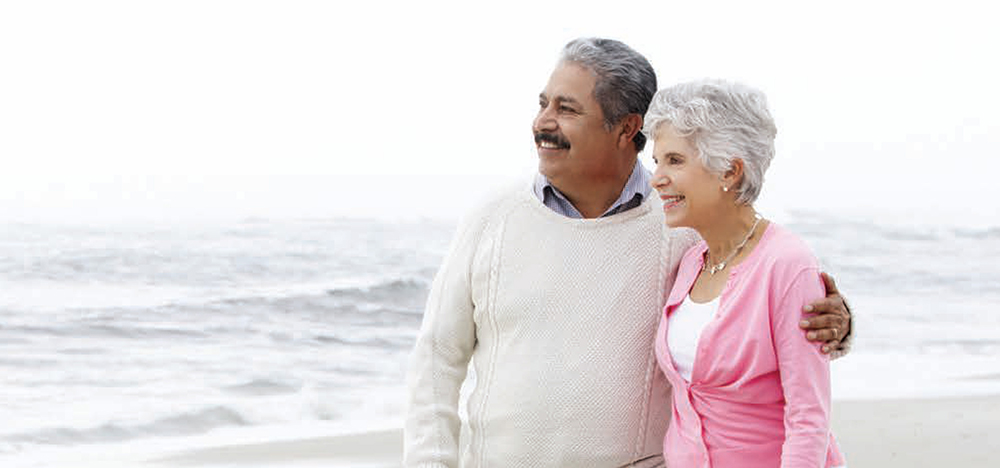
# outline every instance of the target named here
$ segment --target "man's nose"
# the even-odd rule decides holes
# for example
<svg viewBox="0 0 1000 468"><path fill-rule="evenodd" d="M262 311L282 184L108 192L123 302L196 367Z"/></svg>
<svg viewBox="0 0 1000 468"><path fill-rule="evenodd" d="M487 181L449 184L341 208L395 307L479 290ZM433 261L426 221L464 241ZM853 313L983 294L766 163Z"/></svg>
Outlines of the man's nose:
<svg viewBox="0 0 1000 468"><path fill-rule="evenodd" d="M553 131L557 129L557 123L554 117L554 113L551 109L551 106L547 106L540 109L533 123L533 129L536 131Z"/></svg>

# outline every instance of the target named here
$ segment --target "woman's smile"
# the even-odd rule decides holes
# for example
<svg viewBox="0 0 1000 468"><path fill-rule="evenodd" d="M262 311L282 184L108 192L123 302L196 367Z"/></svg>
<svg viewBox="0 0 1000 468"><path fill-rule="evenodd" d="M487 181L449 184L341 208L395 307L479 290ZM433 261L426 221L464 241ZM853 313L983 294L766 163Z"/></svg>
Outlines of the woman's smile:
<svg viewBox="0 0 1000 468"><path fill-rule="evenodd" d="M684 196L676 195L662 195L661 193L660 197L663 202L663 208L664 212L670 211L679 206L684 202L685 198Z"/></svg>

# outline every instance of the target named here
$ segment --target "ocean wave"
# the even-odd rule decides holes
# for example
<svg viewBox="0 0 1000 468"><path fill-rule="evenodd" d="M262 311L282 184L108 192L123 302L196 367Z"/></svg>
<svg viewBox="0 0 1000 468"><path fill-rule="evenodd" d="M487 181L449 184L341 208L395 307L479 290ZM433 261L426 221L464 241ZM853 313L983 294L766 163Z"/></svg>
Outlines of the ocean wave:
<svg viewBox="0 0 1000 468"><path fill-rule="evenodd" d="M945 211L914 210L896 206L892 209L877 209L872 207L856 206L849 209L842 209L825 207L820 209L799 207L785 209L761 211L764 215L784 224L799 222L826 222L841 223L860 222L884 226L892 226L924 230L930 228L985 230L1000 228L1000 218L990 213L969 210L962 207Z"/></svg>
<svg viewBox="0 0 1000 468"><path fill-rule="evenodd" d="M1000 226L993 221L972 217L967 219L949 220L917 214L895 213L865 213L825 212L797 209L788 211L779 222L793 228L794 231L813 237L824 238L829 237L838 238L846 234L857 234L847 238L879 238L891 241L935 241L958 238L981 239L1000 239Z"/></svg>
<svg viewBox="0 0 1000 468"><path fill-rule="evenodd" d="M254 285L217 287L208 285L204 287L118 283L112 284L63 282L54 280L42 282L26 280L8 281L0 277L0 286L6 294L0 298L0 315L26 316L42 314L69 313L74 315L103 316L118 319L124 314L138 311L140 316L145 316L147 311L166 312L193 309L224 309L231 307L313 300L322 301L333 298L345 301L380 303L423 301L433 274L420 269L411 276L393 276L385 278L362 278L274 285Z"/></svg>
<svg viewBox="0 0 1000 468"><path fill-rule="evenodd" d="M411 278L395 279L382 282L366 287L359 287L337 288L328 290L327 294L334 297L383 301L389 299L395 299L403 297L411 297L415 294L424 294L428 287L427 281Z"/></svg>
<svg viewBox="0 0 1000 468"><path fill-rule="evenodd" d="M66 445L119 442L148 437L163 436L178 436L203 434L215 428L237 426L246 426L250 424L246 418L234 409L223 406L213 406L191 412L158 418L148 422L136 424L106 423L96 427L82 428L59 427L42 429L34 432L15 434L5 437L5 442L59 445Z"/></svg>
<svg viewBox="0 0 1000 468"><path fill-rule="evenodd" d="M224 387L223 390L229 393L244 396L265 396L287 394L295 393L302 389L302 384L277 381L268 379L255 379L248 382Z"/></svg>
<svg viewBox="0 0 1000 468"><path fill-rule="evenodd" d="M172 291L173 298L163 298L126 304L118 302L107 303L69 300L55 301L43 307L29 299L3 308L4 312L18 317L47 316L45 322L23 324L20 331L57 336L75 336L81 333L111 337L168 336L197 338L204 335L202 330L121 326L124 317L129 322L145 321L153 317L172 317L179 313L201 313L206 311L225 314L230 313L243 314L248 310L300 312L317 313L353 307L363 312L378 311L403 311L408 314L423 307L430 280L414 277L394 277L363 284L356 282L333 286L329 284L311 284L265 287L246 287L208 293L191 291L187 295ZM59 319L59 326L50 326L52 314L65 314L66 319ZM13 326L0 324L0 332L12 330ZM55 288L53 296L60 297L61 290Z"/></svg>
<svg viewBox="0 0 1000 468"><path fill-rule="evenodd" d="M980 240L993 239L1000 239L1000 227L990 227L992 228L978 229L955 229L954 232L957 237Z"/></svg>
<svg viewBox="0 0 1000 468"><path fill-rule="evenodd" d="M315 338L318 342L326 344L334 344L352 347L363 347L383 349L405 349L413 346L412 340L404 337L395 337L394 339L383 337L348 337L325 334L323 335L317 335Z"/></svg>
<svg viewBox="0 0 1000 468"><path fill-rule="evenodd" d="M1000 349L1000 340L994 339L954 339L952 340L933 340L924 342L920 345L920 349L926 351L936 351L941 350L946 351L959 352L965 355L976 355L991 356L996 354Z"/></svg>
<svg viewBox="0 0 1000 468"><path fill-rule="evenodd" d="M263 305L280 305L286 310L309 309L316 307L328 308L332 305L388 304L409 304L416 300L422 302L426 296L429 281L417 278L406 277L404 278L390 278L364 285L349 285L332 287L307 285L292 287L280 287L261 289L253 289L195 303L180 303L169 306L188 309L200 306L210 306L214 309ZM332 304L329 299L338 299Z"/></svg>
<svg viewBox="0 0 1000 468"><path fill-rule="evenodd" d="M879 226L877 231L885 239L891 241L903 241L934 242L946 239L949 233L947 231L937 230L917 231L919 230Z"/></svg>
<svg viewBox="0 0 1000 468"><path fill-rule="evenodd" d="M142 406L157 414L141 419L124 421L117 416L90 422L60 423L50 419L50 426L21 427L8 432L0 431L0 453L18 451L26 447L51 446L71 446L127 442L164 437L200 436L221 429L259 427L280 424L343 420L346 415L384 416L383 412L367 409L373 396L379 398L379 402L392 399L400 394L400 389L386 390L382 387L358 384L380 374L363 360L353 365L345 361L336 365L351 369L351 375L345 377L341 386L319 386L311 382L269 377L256 377L241 383L215 388L224 392L224 400L203 404L192 409L176 410L176 402ZM360 378L357 371L372 371L372 376Z"/></svg>
<svg viewBox="0 0 1000 468"><path fill-rule="evenodd" d="M172 339L181 338L203 338L208 336L205 332L198 330L137 325L82 324L78 323L68 323L62 326L52 325L45 326L35 325L19 325L3 327L3 332L24 335L36 335L62 337L90 337L136 339L168 338Z"/></svg>

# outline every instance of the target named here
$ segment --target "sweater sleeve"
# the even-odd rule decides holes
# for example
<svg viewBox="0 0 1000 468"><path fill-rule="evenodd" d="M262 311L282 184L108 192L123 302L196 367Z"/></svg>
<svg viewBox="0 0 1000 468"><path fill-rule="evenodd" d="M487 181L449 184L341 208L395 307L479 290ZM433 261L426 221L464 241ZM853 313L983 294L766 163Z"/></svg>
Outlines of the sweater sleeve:
<svg viewBox="0 0 1000 468"><path fill-rule="evenodd" d="M476 342L476 332L473 317L474 307L471 280L472 263L482 230L482 222L474 220L462 223L442 264L434 279L425 308L421 328L409 362L407 406L404 429L404 467L418 467L453 468L458 466L458 442L460 430L458 411L459 392Z"/></svg>
<svg viewBox="0 0 1000 468"><path fill-rule="evenodd" d="M830 387L829 358L820 352L820 344L809 342L798 326L800 311L804 305L826 295L817 268L806 268L795 275L776 308L771 311L774 343L785 401L784 414L785 439L782 447L781 468L818 468L824 466L829 441Z"/></svg>

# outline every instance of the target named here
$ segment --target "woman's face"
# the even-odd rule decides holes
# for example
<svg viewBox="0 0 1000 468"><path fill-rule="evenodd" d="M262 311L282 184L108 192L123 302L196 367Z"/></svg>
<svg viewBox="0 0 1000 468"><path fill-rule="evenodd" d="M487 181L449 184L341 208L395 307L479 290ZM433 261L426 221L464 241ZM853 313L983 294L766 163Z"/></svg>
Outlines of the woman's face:
<svg viewBox="0 0 1000 468"><path fill-rule="evenodd" d="M654 141L653 156L656 166L651 183L663 202L666 225L673 227L690 227L696 229L709 223L726 203L732 204L732 197L722 190L723 181L720 175L710 172L697 157L698 151L685 137L678 135L672 126L664 123L657 132Z"/></svg>

